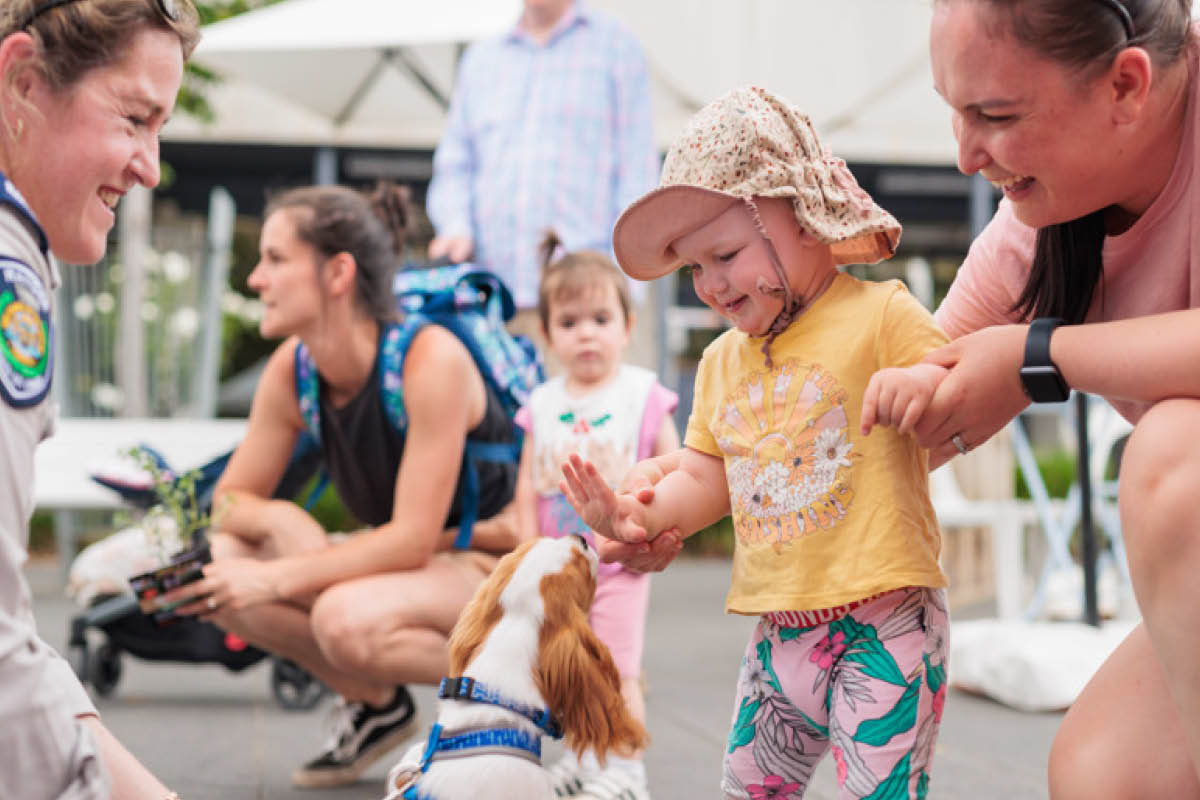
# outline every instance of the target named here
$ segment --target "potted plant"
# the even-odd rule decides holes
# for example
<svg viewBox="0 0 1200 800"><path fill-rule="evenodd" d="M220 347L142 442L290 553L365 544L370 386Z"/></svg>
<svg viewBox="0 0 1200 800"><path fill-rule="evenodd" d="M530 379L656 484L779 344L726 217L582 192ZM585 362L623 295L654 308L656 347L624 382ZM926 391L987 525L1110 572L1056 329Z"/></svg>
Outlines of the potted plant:
<svg viewBox="0 0 1200 800"><path fill-rule="evenodd" d="M202 476L197 469L177 476L165 467L152 453L143 448L134 448L126 452L149 478L155 502L141 518L140 525L161 566L130 577L129 581L141 608L156 624L165 625L180 618L174 613L179 604L163 604L162 595L178 587L201 578L204 566L212 561L206 534L211 517L198 501L197 482Z"/></svg>

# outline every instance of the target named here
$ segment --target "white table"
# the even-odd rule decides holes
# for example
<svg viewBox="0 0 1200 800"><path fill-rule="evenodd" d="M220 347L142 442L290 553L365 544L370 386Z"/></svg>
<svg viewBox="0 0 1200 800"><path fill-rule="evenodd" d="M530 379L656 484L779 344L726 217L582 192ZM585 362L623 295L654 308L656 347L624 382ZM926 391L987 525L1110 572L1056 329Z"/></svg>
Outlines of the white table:
<svg viewBox="0 0 1200 800"><path fill-rule="evenodd" d="M35 452L34 502L36 508L55 512L56 538L64 570L73 558L76 541L72 512L89 509L115 509L122 506L120 495L92 480L90 474L104 464L121 460L123 452L140 444L149 445L164 456L169 464L177 470L190 470L234 448L245 435L246 421L242 419L147 418L62 418L53 436L39 444Z"/></svg>

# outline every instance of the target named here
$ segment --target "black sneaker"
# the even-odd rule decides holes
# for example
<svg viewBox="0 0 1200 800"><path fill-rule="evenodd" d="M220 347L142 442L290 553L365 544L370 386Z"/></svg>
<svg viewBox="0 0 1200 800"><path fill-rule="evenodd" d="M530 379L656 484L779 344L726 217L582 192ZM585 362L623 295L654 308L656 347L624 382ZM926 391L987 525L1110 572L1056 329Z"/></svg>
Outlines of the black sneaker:
<svg viewBox="0 0 1200 800"><path fill-rule="evenodd" d="M293 785L298 788L316 788L340 786L354 782L368 767L412 735L418 727L414 701L405 687L400 686L387 706L377 710L364 703L348 703L339 697L334 708L334 729L326 751L294 772L292 778Z"/></svg>

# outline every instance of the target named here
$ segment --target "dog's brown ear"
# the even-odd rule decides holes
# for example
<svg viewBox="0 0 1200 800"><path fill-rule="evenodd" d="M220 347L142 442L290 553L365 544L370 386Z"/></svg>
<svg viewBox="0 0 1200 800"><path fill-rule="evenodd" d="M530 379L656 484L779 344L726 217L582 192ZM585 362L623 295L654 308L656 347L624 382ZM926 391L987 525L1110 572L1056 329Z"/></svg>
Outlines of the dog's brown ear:
<svg viewBox="0 0 1200 800"><path fill-rule="evenodd" d="M567 745L579 755L591 748L602 765L609 750L628 757L646 745L649 738L644 726L630 715L620 691L620 677L607 647L596 636L581 613L578 625L556 632L543 643L539 668L538 683L552 713L562 726Z"/></svg>
<svg viewBox="0 0 1200 800"><path fill-rule="evenodd" d="M552 713L562 726L567 744L579 754L590 747L603 764L609 750L629 756L646 745L648 736L643 725L630 715L620 691L620 677L607 647L596 636L586 619L595 585L589 569L581 556L558 574L544 578L541 587L546 609L535 680Z"/></svg>
<svg viewBox="0 0 1200 800"><path fill-rule="evenodd" d="M499 599L525 552L532 546L533 542L527 542L501 559L492 573L478 588L474 596L461 613L450 635L449 644L450 676L459 677L504 613Z"/></svg>

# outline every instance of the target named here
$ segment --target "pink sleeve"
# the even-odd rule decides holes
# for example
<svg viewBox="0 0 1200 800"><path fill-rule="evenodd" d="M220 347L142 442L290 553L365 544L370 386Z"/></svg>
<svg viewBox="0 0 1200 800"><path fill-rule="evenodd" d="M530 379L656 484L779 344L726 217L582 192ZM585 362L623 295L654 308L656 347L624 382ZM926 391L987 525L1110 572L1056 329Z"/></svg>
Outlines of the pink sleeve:
<svg viewBox="0 0 1200 800"><path fill-rule="evenodd" d="M532 428L532 418L530 410L528 406L521 406L514 416L514 422L522 429L527 432L530 432Z"/></svg>
<svg viewBox="0 0 1200 800"><path fill-rule="evenodd" d="M650 457L653 453L658 434L664 419L674 411L678 405L679 399L676 393L655 382L649 393L644 411L639 439L637 456L639 460Z"/></svg>
<svg viewBox="0 0 1200 800"><path fill-rule="evenodd" d="M1008 203L1002 201L997 213L973 243L946 296L935 313L936 321L951 339L988 326L1019 321L1019 315L1011 309L1023 289L1033 259L1036 231L1017 220Z"/></svg>

